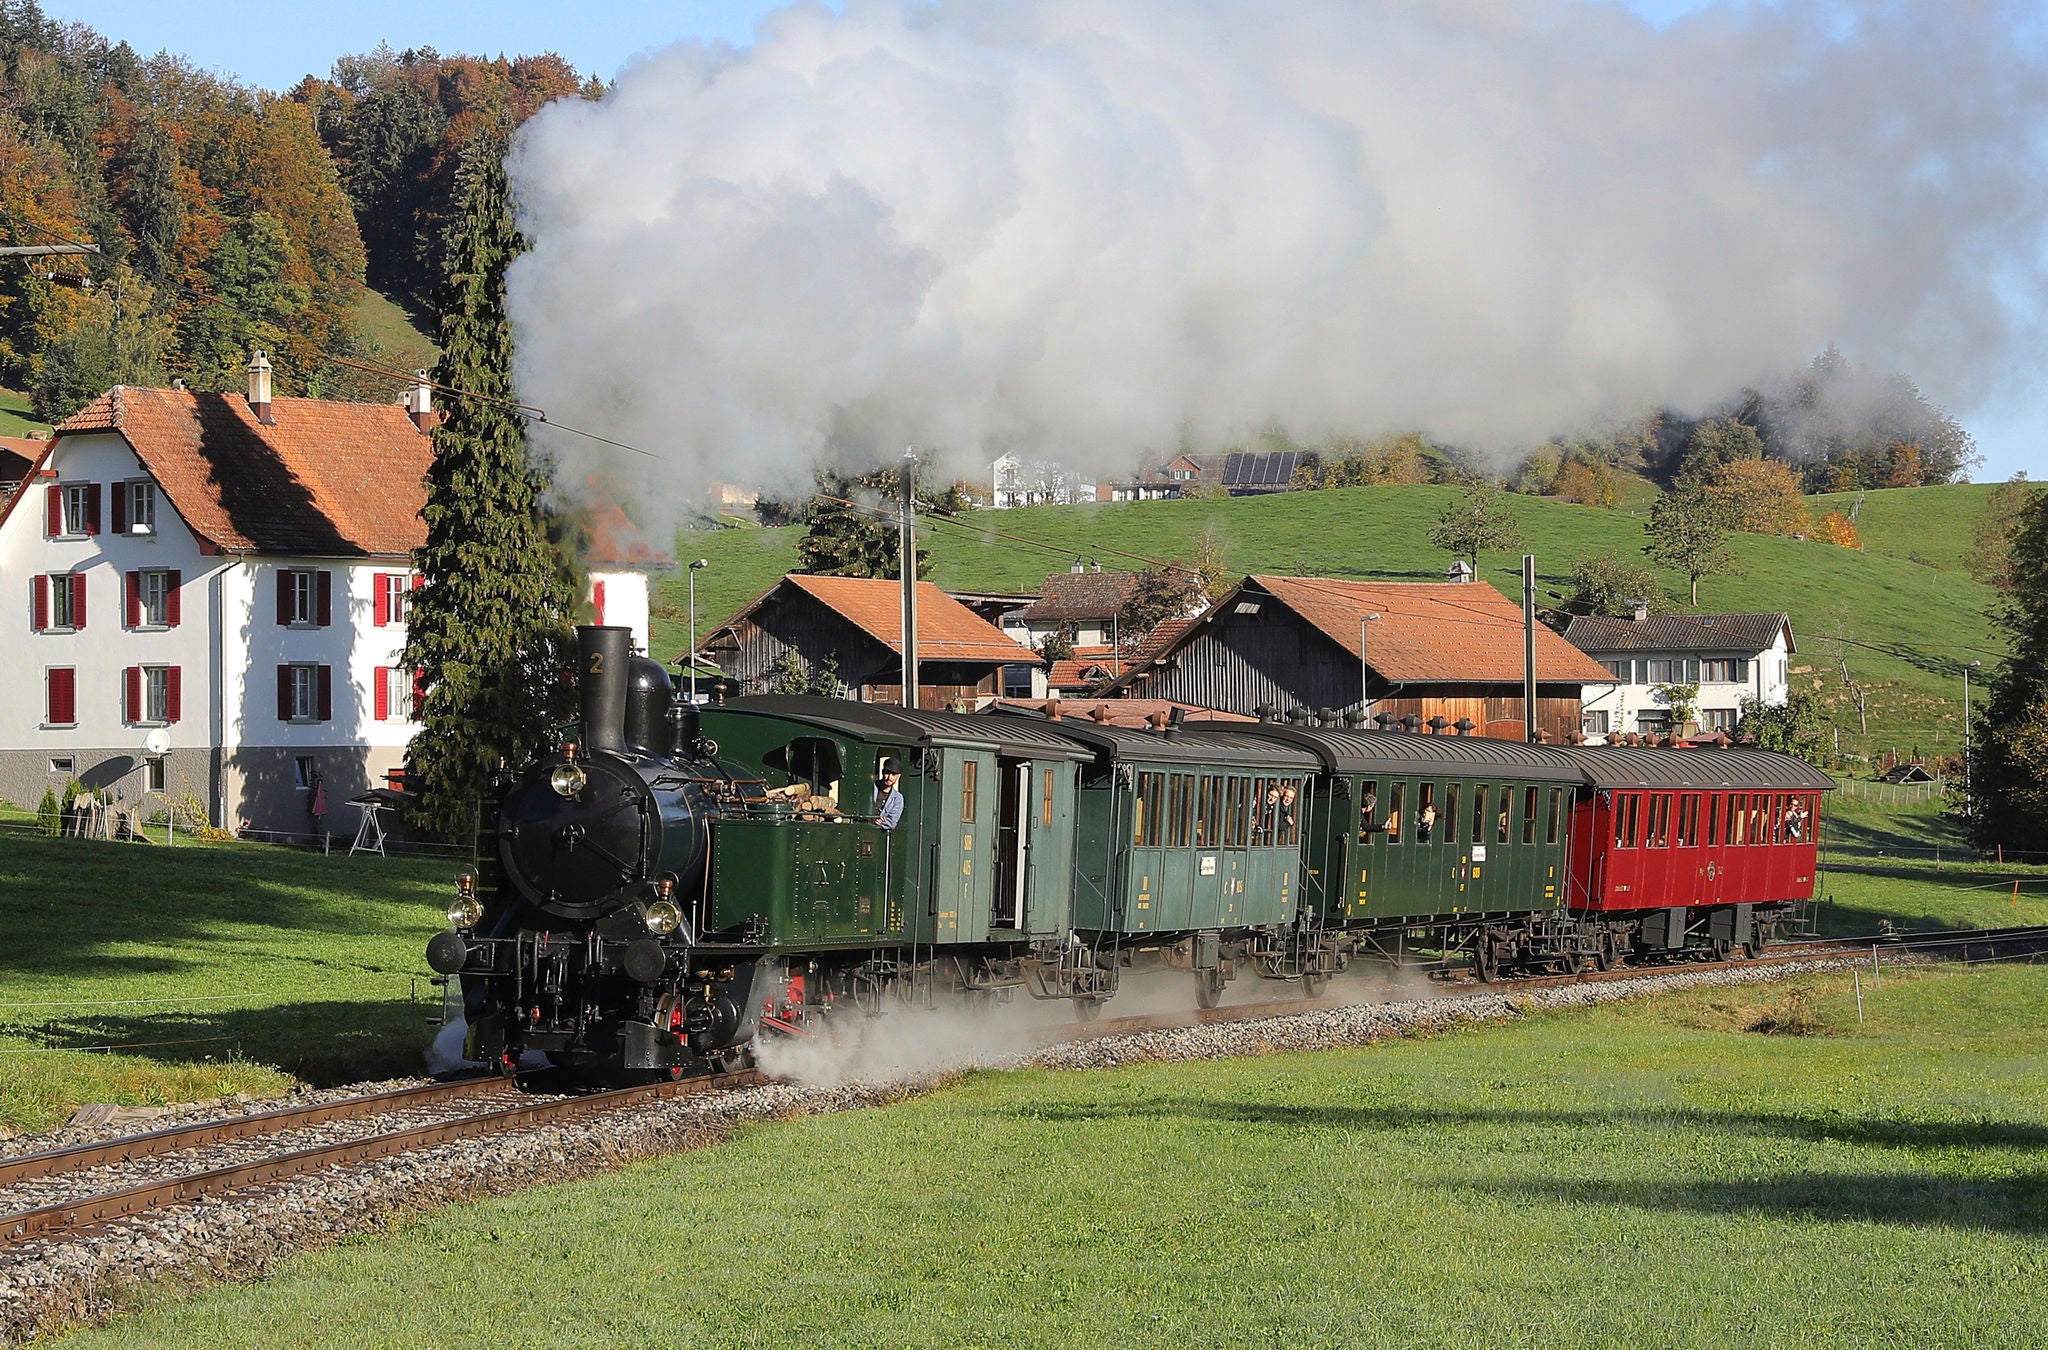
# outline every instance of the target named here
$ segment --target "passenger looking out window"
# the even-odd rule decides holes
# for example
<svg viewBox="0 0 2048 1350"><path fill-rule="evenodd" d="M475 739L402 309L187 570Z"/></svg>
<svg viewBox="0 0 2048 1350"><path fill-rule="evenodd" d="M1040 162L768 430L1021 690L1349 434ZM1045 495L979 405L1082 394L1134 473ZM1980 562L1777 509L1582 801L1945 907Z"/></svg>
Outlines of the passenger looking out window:
<svg viewBox="0 0 2048 1350"><path fill-rule="evenodd" d="M1381 828L1377 814L1378 802L1376 781L1368 781L1363 784L1359 818L1359 838L1361 843L1368 842L1369 836Z"/></svg>
<svg viewBox="0 0 2048 1350"><path fill-rule="evenodd" d="M894 758L885 758L879 762L874 795L874 813L878 824L885 830L893 830L899 823L904 810L904 799L900 791L900 765Z"/></svg>

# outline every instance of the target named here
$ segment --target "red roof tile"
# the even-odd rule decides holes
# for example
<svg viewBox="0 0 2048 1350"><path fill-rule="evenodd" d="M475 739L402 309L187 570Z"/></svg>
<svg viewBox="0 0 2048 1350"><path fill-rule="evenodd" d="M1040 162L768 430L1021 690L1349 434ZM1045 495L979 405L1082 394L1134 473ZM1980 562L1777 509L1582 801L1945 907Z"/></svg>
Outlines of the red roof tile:
<svg viewBox="0 0 2048 1350"><path fill-rule="evenodd" d="M1055 660L1048 674L1048 687L1059 690L1088 688L1111 674L1112 664L1108 659Z"/></svg>
<svg viewBox="0 0 2048 1350"><path fill-rule="evenodd" d="M583 563L591 566L636 569L673 567L674 559L656 549L620 507L608 498L587 498L578 518Z"/></svg>
<svg viewBox="0 0 2048 1350"><path fill-rule="evenodd" d="M1037 663L1040 658L929 582L917 583L919 660L945 660ZM789 574L783 580L822 603L894 651L901 652L901 585L895 580ZM759 600L728 621L728 627L760 604Z"/></svg>
<svg viewBox="0 0 2048 1350"><path fill-rule="evenodd" d="M1370 622L1367 659L1373 670L1396 682L1464 681L1479 682L1517 682L1523 677L1524 627L1522 609L1489 585L1393 583L1258 575L1248 579L1280 600L1353 656L1360 656L1360 621L1371 612L1380 616ZM1536 627L1536 675L1541 682L1611 682L1612 674L1544 624Z"/></svg>
<svg viewBox="0 0 2048 1350"><path fill-rule="evenodd" d="M56 427L55 437L110 431L121 433L192 531L227 551L320 556L404 556L424 543L425 475L432 458L432 438L416 428L402 406L281 397L270 405L275 425L261 425L241 395L117 386Z"/></svg>

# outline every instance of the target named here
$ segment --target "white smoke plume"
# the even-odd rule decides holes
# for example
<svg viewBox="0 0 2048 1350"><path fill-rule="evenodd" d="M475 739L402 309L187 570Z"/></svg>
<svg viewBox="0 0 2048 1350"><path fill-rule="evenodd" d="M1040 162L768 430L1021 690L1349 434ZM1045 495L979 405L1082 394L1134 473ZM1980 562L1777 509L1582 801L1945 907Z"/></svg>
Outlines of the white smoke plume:
<svg viewBox="0 0 2048 1350"><path fill-rule="evenodd" d="M937 0L850 0L842 13L802 4L768 18L751 49L680 44L630 66L600 103L557 103L526 124L511 159L522 225L532 244L510 280L521 394L563 421L657 452L655 464L554 432L545 443L572 466L667 494L726 479L773 488L803 483L817 457L862 464L928 445L962 475L1013 448L1103 473L1186 441L1211 447L1268 427L1305 439L1412 429L1480 449L1512 447L1660 405L1694 409L1800 365L1831 341L1865 364L1909 371L1934 398L1960 411L2033 355L2038 317L2006 299L2039 292L2048 183L2040 23L2025 7L1966 0L1717 5L1660 31L1614 5L1551 0Z"/></svg>

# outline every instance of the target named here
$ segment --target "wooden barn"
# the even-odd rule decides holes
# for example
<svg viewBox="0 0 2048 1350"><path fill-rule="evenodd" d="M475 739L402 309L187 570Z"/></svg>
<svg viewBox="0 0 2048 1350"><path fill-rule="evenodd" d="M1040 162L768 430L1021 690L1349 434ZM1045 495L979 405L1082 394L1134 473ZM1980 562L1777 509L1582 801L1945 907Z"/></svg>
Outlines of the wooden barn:
<svg viewBox="0 0 2048 1350"><path fill-rule="evenodd" d="M1169 699L1242 714L1337 711L1375 717L1470 720L1471 733L1516 740L1525 739L1523 699L1524 627L1522 609L1485 584L1412 584L1256 575L1249 577L1167 643L1134 665L1107 690L1110 694ZM1610 672L1540 623L1536 628L1537 729L1556 741L1580 730L1582 684L1611 681Z"/></svg>
<svg viewBox="0 0 2048 1350"><path fill-rule="evenodd" d="M699 653L746 693L771 692L778 675L800 674L813 682L808 690L871 703L901 704L901 586L894 580L790 574L734 615L700 643ZM934 585L918 584L919 705L940 710L961 702L980 707L1001 694L1001 672L1006 665L1038 665L1040 658Z"/></svg>

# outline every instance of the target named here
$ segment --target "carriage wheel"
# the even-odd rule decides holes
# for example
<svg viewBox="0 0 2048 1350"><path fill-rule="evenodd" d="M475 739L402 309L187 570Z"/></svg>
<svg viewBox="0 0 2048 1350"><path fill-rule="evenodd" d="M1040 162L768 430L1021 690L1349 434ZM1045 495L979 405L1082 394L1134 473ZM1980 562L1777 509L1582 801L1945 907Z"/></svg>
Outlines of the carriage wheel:
<svg viewBox="0 0 2048 1350"><path fill-rule="evenodd" d="M1076 1018L1082 1022L1093 1022L1099 1017L1103 1000L1090 996L1076 996L1073 1001Z"/></svg>
<svg viewBox="0 0 2048 1350"><path fill-rule="evenodd" d="M1611 930L1602 929L1597 936L1593 963L1596 969L1602 972L1611 971L1619 964L1617 946L1614 935Z"/></svg>
<svg viewBox="0 0 2048 1350"><path fill-rule="evenodd" d="M1474 966L1476 974L1481 981L1491 983L1498 977L1499 971L1498 959L1487 936L1482 932L1476 941L1474 951Z"/></svg>
<svg viewBox="0 0 2048 1350"><path fill-rule="evenodd" d="M1321 997L1327 988L1330 977L1326 974L1305 972L1301 976L1302 991L1305 998L1314 999Z"/></svg>
<svg viewBox="0 0 2048 1350"><path fill-rule="evenodd" d="M1199 1009L1209 1009L1216 1007L1220 1001L1225 982L1220 968L1196 971L1197 981L1196 999Z"/></svg>

